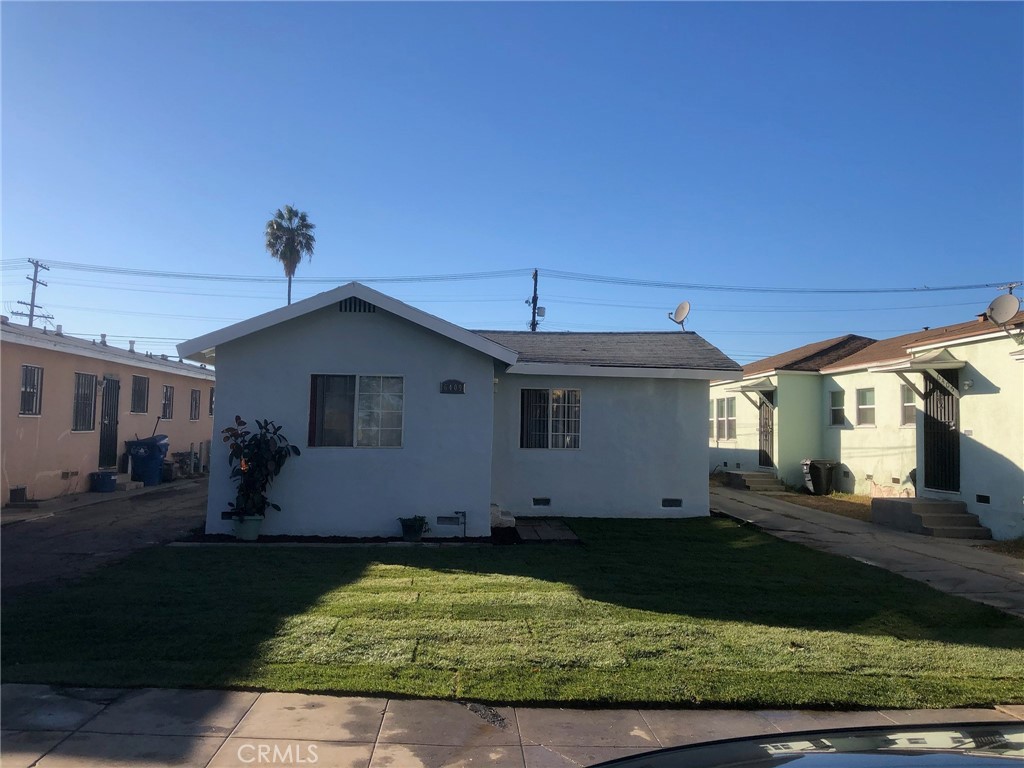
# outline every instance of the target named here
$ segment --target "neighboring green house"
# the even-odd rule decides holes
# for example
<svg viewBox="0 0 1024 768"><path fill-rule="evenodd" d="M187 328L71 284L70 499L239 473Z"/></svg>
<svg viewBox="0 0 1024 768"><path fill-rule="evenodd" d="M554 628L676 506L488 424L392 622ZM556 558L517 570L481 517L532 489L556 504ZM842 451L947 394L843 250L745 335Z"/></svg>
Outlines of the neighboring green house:
<svg viewBox="0 0 1024 768"><path fill-rule="evenodd" d="M874 339L853 335L846 335L794 349L744 366L742 380L712 382L709 421L710 460L712 470L718 467L730 470L774 472L780 480L791 485L801 485L803 481L802 459L820 458L823 450L823 435L817 408L807 406L823 401L822 367L839 361L874 343Z"/></svg>
<svg viewBox="0 0 1024 768"><path fill-rule="evenodd" d="M850 336L810 345L745 366L743 382L717 382L711 386L711 468L769 471L791 485L802 484L802 459L831 459L839 463L835 476L835 489L878 497L916 497L959 502L999 539L1024 536L1024 364L1024 312L1020 312L1001 329L983 318L875 342Z"/></svg>

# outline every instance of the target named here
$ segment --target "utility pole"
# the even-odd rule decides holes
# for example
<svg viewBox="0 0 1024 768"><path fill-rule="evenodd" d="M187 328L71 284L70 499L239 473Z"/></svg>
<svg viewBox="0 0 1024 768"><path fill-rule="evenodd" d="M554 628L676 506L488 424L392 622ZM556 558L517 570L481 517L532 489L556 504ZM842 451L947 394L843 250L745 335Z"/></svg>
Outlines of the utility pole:
<svg viewBox="0 0 1024 768"><path fill-rule="evenodd" d="M530 328L531 332L536 332L538 326L537 319L538 297L538 270L536 269L532 272L533 286L533 290L532 297L529 303L531 304L531 317Z"/></svg>
<svg viewBox="0 0 1024 768"><path fill-rule="evenodd" d="M47 283L38 278L40 269L49 271L49 267L34 259L28 259L35 269L32 277L25 277L32 282L31 298L30 302L18 301L17 303L27 306L30 310L27 312L15 311L10 314L15 315L28 317L28 327L34 327L34 321L37 316L44 319L53 319L52 316L40 313L37 315L36 310L40 307L36 303L36 296L37 286L41 284L42 286L47 287Z"/></svg>

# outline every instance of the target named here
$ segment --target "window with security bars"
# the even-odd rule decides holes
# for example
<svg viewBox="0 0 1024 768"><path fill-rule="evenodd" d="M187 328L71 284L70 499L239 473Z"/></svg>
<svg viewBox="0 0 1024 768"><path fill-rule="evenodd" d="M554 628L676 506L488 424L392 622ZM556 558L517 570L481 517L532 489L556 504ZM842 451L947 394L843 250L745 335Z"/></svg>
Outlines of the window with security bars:
<svg viewBox="0 0 1024 768"><path fill-rule="evenodd" d="M161 418L164 420L168 420L173 419L174 386L164 385L163 390L161 412Z"/></svg>
<svg viewBox="0 0 1024 768"><path fill-rule="evenodd" d="M201 394L199 389L192 389L190 392L190 421L198 421L200 416L201 400Z"/></svg>
<svg viewBox="0 0 1024 768"><path fill-rule="evenodd" d="M97 376L92 374L76 373L75 378L72 431L93 431L95 422L95 411Z"/></svg>
<svg viewBox="0 0 1024 768"><path fill-rule="evenodd" d="M30 365L22 365L21 397L19 414L36 416L41 415L41 400L43 376L43 368Z"/></svg>
<svg viewBox="0 0 1024 768"><path fill-rule="evenodd" d="M210 387L209 390L208 415L212 417L214 414L215 387Z"/></svg>
<svg viewBox="0 0 1024 768"><path fill-rule="evenodd" d="M399 376L363 375L312 375L311 383L310 419L308 445L312 447L323 446L374 448L399 448L403 446L404 378Z"/></svg>
<svg viewBox="0 0 1024 768"><path fill-rule="evenodd" d="M144 376L132 375L131 413L148 413L149 381L149 377Z"/></svg>
<svg viewBox="0 0 1024 768"><path fill-rule="evenodd" d="M521 394L521 425L520 448L580 449L581 413L581 391L577 389L522 389Z"/></svg>

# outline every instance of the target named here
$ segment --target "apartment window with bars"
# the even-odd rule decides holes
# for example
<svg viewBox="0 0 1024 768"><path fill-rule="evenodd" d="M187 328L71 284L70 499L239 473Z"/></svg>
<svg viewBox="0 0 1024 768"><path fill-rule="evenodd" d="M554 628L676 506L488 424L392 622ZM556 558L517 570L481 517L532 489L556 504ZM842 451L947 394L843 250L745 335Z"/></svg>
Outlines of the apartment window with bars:
<svg viewBox="0 0 1024 768"><path fill-rule="evenodd" d="M200 416L201 402L201 392L197 389L192 389L190 392L190 421L198 421Z"/></svg>
<svg viewBox="0 0 1024 768"><path fill-rule="evenodd" d="M314 447L402 448L403 443L404 393L404 378L399 376L363 375L318 375L311 376L310 417L308 445Z"/></svg>
<svg viewBox="0 0 1024 768"><path fill-rule="evenodd" d="M41 415L41 403L43 376L43 367L29 365L22 365L21 397L19 414L24 415L37 416Z"/></svg>
<svg viewBox="0 0 1024 768"><path fill-rule="evenodd" d="M174 386L164 385L163 390L161 412L161 418L164 420L169 420L173 418Z"/></svg>
<svg viewBox="0 0 1024 768"><path fill-rule="evenodd" d="M215 387L210 387L209 390L208 415L212 417L214 414Z"/></svg>
<svg viewBox="0 0 1024 768"><path fill-rule="evenodd" d="M132 382L131 405L131 412L143 414L148 413L149 381L149 377L144 376L132 375Z"/></svg>
<svg viewBox="0 0 1024 768"><path fill-rule="evenodd" d="M73 420L72 431L82 432L94 430L97 376L93 374L75 373L75 383L73 409Z"/></svg>
<svg viewBox="0 0 1024 768"><path fill-rule="evenodd" d="M522 389L521 394L521 425L520 448L580 449L581 411L581 391L577 389Z"/></svg>
<svg viewBox="0 0 1024 768"><path fill-rule="evenodd" d="M906 384L902 384L900 389L901 395L901 426L916 426L916 404L914 392L912 388Z"/></svg>

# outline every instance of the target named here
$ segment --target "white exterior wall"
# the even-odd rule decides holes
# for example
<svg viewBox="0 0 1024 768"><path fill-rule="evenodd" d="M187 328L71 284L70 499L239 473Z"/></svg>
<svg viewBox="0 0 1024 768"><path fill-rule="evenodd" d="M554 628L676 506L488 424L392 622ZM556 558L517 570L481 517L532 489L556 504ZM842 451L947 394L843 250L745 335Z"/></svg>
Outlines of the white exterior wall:
<svg viewBox="0 0 1024 768"><path fill-rule="evenodd" d="M217 347L217 394L207 527L209 533L229 533L233 524L220 516L236 493L220 431L238 414L251 424L255 418L274 420L302 454L289 460L268 494L283 510L269 512L260 533L304 535L399 536L398 516L424 515L432 527L431 536L462 535L461 526L436 526L436 516L466 511L468 537L490 535L493 361L490 357L381 310L374 313L341 313L335 304ZM307 447L310 399L310 374L404 375L404 427L403 448ZM466 383L465 395L440 395L440 381L456 378Z"/></svg>
<svg viewBox="0 0 1024 768"><path fill-rule="evenodd" d="M709 512L706 425L708 382L699 380L540 376L500 373L495 392L494 462L493 483L494 502L517 516L668 517L708 516ZM575 388L581 390L581 434L579 450L520 449L520 391L525 388ZM682 498L682 508L662 508L662 498ZM534 497L551 498L550 507L533 507Z"/></svg>
<svg viewBox="0 0 1024 768"><path fill-rule="evenodd" d="M758 465L759 453L759 432L758 409L755 394L748 395L756 400L753 404L743 393L726 391L741 385L737 380L713 384L710 388L710 399L712 407L717 399L736 398L736 440L708 439L709 451L709 473L718 468L729 470L754 471L765 470ZM778 433L777 429L773 441L777 447ZM754 378L764 378L762 375Z"/></svg>
<svg viewBox="0 0 1024 768"><path fill-rule="evenodd" d="M914 496L914 487L910 480L910 472L918 464L916 454L917 435L921 419L921 403L917 401L917 418L913 424L900 426L902 380L893 373L856 372L826 375L817 415L824 435L823 458L839 460L841 464L834 476L833 485L836 490L875 497ZM856 425L856 389L875 389L875 425ZM845 391L845 426L830 426L830 391ZM910 378L921 388L920 376Z"/></svg>
<svg viewBox="0 0 1024 768"><path fill-rule="evenodd" d="M790 485L800 487L804 486L803 463L805 459L830 459L822 440L822 422L813 405L821 400L822 378L819 373L783 372L778 374L779 386L776 398L777 402L775 431L776 437L776 450L775 457L779 478Z"/></svg>
<svg viewBox="0 0 1024 768"><path fill-rule="evenodd" d="M966 504L968 511L978 516L982 524L991 529L995 539L1008 539L1024 536L1024 365L1010 355L1020 349L1010 337L1001 337L961 344L951 343L944 346L957 358L968 363L959 373L961 385L960 414L961 487L959 494L928 490L922 468L919 472L918 492L920 496L961 500ZM924 447L921 439L917 449L917 466L924 468ZM988 504L978 501L977 495L989 496ZM913 380L920 388L922 377L917 375ZM974 383L965 391L964 382L969 380ZM919 422L924 420L919 410Z"/></svg>

